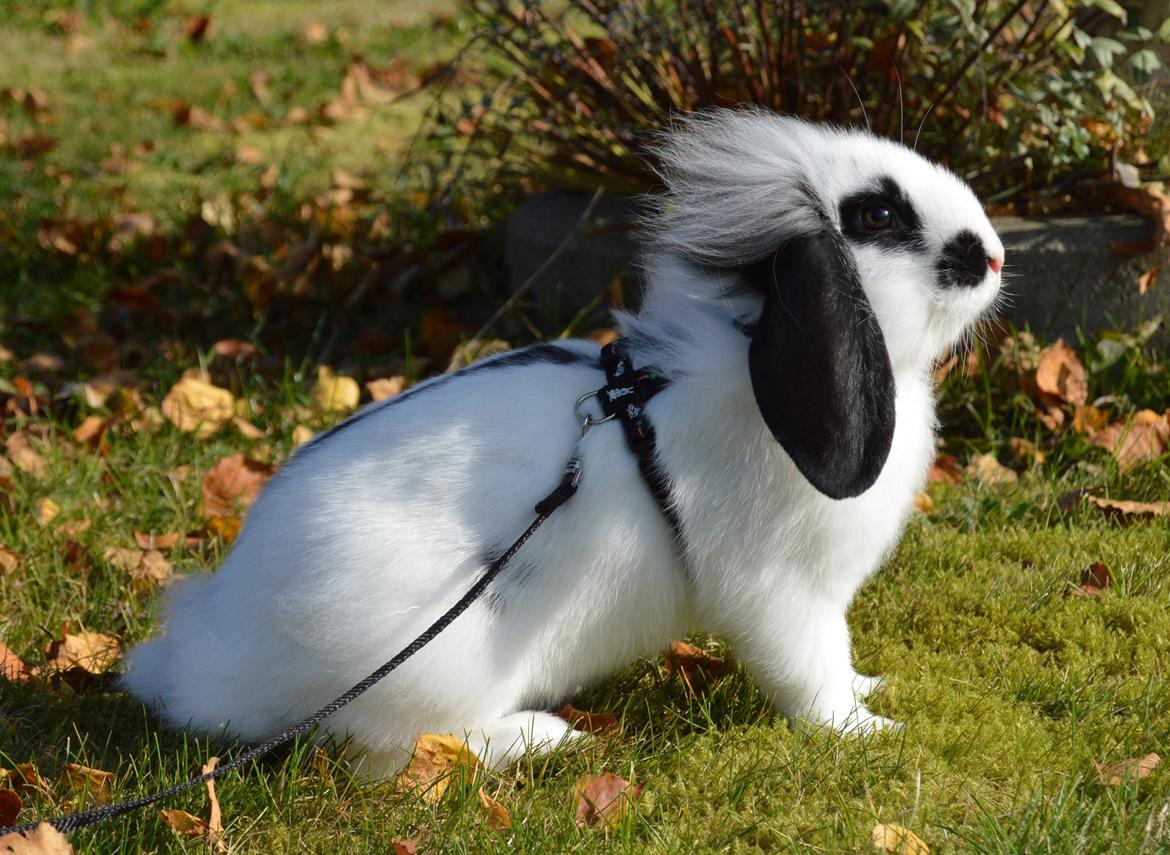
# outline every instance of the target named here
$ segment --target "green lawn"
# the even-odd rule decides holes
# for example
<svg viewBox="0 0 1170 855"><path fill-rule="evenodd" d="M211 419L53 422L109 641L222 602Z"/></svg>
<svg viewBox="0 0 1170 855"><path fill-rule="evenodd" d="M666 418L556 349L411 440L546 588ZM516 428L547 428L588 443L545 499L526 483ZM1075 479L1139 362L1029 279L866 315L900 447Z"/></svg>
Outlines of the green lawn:
<svg viewBox="0 0 1170 855"><path fill-rule="evenodd" d="M0 341L0 392L11 473L0 463L0 542L12 555L0 563L0 642L37 667L64 626L111 635L127 648L151 634L153 586L129 573L107 550L136 548L135 533L199 532L209 527L200 505L202 474L237 451L277 465L291 454L297 427L323 428L340 417L313 415L309 381L322 358L360 379L441 369L457 337L477 328L494 307L490 290L466 282L499 261L490 237L477 246L479 268L426 269L399 292L376 286L356 309L341 310L359 275L323 266L268 306L245 299L247 266L222 274L213 247L281 265L302 245L325 257L374 232L337 224L342 215L367 223L418 188L397 174L429 99L392 84L422 75L466 41L467 22L449 2L112 0L51 4L0 0L0 91L38 89L44 109L0 96ZM355 785L336 759L325 767L304 743L218 785L230 852L393 852L395 840L415 840L420 852L755 851L863 852L877 823L905 825L935 852L1170 852L1170 763L1144 778L1109 784L1096 765L1170 752L1170 518L1114 519L1069 493L1155 501L1170 495L1167 457L1125 470L1077 431L1044 428L1019 378L1035 368L1012 351L974 378L950 377L940 391L945 449L963 464L991 452L1020 475L1015 483L931 485L932 511L915 515L898 550L859 596L851 613L858 670L887 677L870 706L906 726L864 741L796 727L774 716L742 669L731 669L695 694L659 660L638 662L572 701L580 709L616 715L620 726L579 749L496 774L462 774L435 805L384 784ZM0 769L34 762L52 792L23 793L22 822L70 808L69 789L55 782L68 762L114 772L114 799L159 789L195 774L208 757L239 750L164 730L139 704L114 692L110 675L77 684L49 677L0 683ZM1108 394L1113 415L1170 408L1170 380L1159 353L1133 339L1076 343L1090 373L1090 400ZM256 439L231 426L197 442L159 415L157 407L184 371L198 366L233 394ZM71 837L78 852L206 852L206 844L178 837L150 810ZM603 771L645 785L636 807L611 831L576 827L573 788L582 776ZM124 253L88 246L84 228L109 239L109 222L128 212L150 214L166 241L160 249L143 236ZM228 547L215 531L160 550L179 573L208 572ZM140 400L125 391L100 404L62 382L87 380L113 368L133 369ZM323 116L356 64L389 76L332 120ZM216 357L209 345L227 334L259 345L255 362ZM90 415L113 420L99 454L70 435ZM476 794L482 784L512 815L511 831L493 831ZM1077 596L1084 570L1107 564L1111 583L1095 596ZM319 202L340 187L335 168L360 179L355 200ZM1010 440L1034 441L1048 456L1036 466L1014 457ZM198 44L183 35L189 16L207 13L212 27ZM208 817L202 790L164 805ZM24 432L45 468L18 462L16 431ZM504 333L518 344L543 334L512 319ZM216 121L175 122L181 106L198 106ZM433 227L446 251L466 222ZM39 134L55 141L47 152L21 149ZM53 241L82 233L72 254ZM310 112L307 121L288 120L297 106ZM192 238L193 219L213 233ZM238 221L212 224L225 209Z"/></svg>

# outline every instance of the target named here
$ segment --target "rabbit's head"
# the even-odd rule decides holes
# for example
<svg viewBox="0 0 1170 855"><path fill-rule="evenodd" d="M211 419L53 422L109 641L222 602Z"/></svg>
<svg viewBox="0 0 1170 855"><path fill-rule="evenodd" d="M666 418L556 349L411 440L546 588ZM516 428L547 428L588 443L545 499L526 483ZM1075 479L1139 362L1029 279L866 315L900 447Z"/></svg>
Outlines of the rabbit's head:
<svg viewBox="0 0 1170 855"><path fill-rule="evenodd" d="M765 423L811 484L833 499L858 495L874 484L886 460L894 433L896 377L927 372L935 358L994 304L1005 250L974 195L958 177L898 144L863 132L840 130L753 110L714 110L684 120L664 140L658 155L666 191L649 226L653 249L717 274L709 278L722 292L709 296L750 307L749 367L753 391Z"/></svg>

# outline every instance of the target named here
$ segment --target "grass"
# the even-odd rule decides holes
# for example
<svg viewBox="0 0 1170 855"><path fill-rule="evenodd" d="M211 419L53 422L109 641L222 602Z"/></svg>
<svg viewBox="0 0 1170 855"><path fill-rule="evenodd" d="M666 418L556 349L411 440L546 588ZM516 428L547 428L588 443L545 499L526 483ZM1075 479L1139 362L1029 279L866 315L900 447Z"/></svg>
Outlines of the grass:
<svg viewBox="0 0 1170 855"><path fill-rule="evenodd" d="M776 717L744 671L734 669L695 695L658 660L639 661L573 700L576 707L617 715L621 727L580 748L499 773L460 776L434 806L389 784L358 786L335 760L324 766L304 741L218 785L232 852L392 852L395 840L415 839L423 851L867 852L875 823L903 824L939 852L1170 852L1170 763L1140 781L1103 784L1094 765L1170 751L1170 520L1122 522L1062 498L1078 488L1113 497L1158 500L1170 493L1166 459L1123 472L1108 454L1072 432L1057 436L1037 422L1034 405L1003 354L970 379L955 372L940 389L945 449L961 460L992 451L1021 474L1015 484L932 485L933 512L914 516L899 547L850 611L858 669L888 679L870 706L906 726L865 741L797 727ZM185 228L206 202L228 196L263 209L250 226L280 224L331 187L334 167L359 175L376 188L362 218L391 203L396 173L423 106L411 96L365 106L365 115L295 126L282 121L293 106L316 108L336 97L356 56L377 68L403 61L415 75L459 45L461 16L433 25L444 3L110 0L54 6L0 0L0 87L41 88L50 110L31 116L12 103L0 104L7 140L44 132L59 143L41 156L0 150L0 322L12 359L0 358L0 397L8 407L0 436L24 428L47 462L43 475L14 471L0 496L0 542L21 558L17 567L0 573L0 641L36 665L64 623L114 635L127 647L151 635L153 595L104 557L108 547L134 547L134 533L201 529L200 475L234 451L279 463L292 452L294 428L306 422L307 386L326 339L345 339L301 303L215 314L208 306L221 295L206 259L181 245L156 256L146 243L122 255L63 256L37 239L45 220L109 219L127 211L149 212L165 231ZM162 729L145 709L102 679L77 691L58 681L0 682L0 768L33 761L49 781L69 762L116 772L114 798L129 797L185 780L212 755L229 756L237 748ZM116 420L102 456L69 438L86 416L114 414L59 385L117 367L135 367L145 403L153 407L185 370L200 365L233 392L264 436L248 440L231 428L200 442L165 422L149 430ZM1113 336L1114 344L1076 342L1090 372L1090 399L1109 394L1116 415L1147 407L1166 410L1170 385L1163 361L1143 340ZM414 378L422 355L446 364L394 301L417 299L434 314L437 277L418 290L350 313L385 328L390 342L374 355ZM604 770L646 785L636 809L611 831L578 829L573 820L573 787L582 775ZM205 843L179 838L149 810L73 836L77 849L97 853L206 851ZM179 573L207 572L222 560L227 544L211 537L166 551ZM113 293L164 273L181 281L146 315ZM206 130L174 123L175 100L200 106L225 122L245 118L240 130ZM208 345L223 333L258 342L262 355L253 363L216 358ZM512 813L511 832L492 831L475 794L482 783ZM1114 583L1097 597L1068 596L1094 561L1109 565ZM57 797L26 795L22 822L70 808L60 787ZM1010 439L1029 438L1048 454L1039 466L1013 460ZM305 332L279 344L266 333L294 309ZM188 15L211 14L210 36L196 45L182 34ZM47 411L20 416L22 378L30 379ZM105 333L119 350L112 365L92 357L88 340ZM45 371L22 360L46 349L64 355L64 368ZM372 344L334 349L361 376ZM166 804L207 817L201 790ZM272 163L281 167L279 192L264 196L260 179ZM249 77L267 71L269 103L257 100ZM35 519L43 499L55 501L60 516L45 525ZM103 167L115 144L128 153L125 168ZM329 36L310 42L301 24L320 21ZM59 13L81 11L82 26L66 33ZM474 289L447 300L474 314ZM252 239L240 229L216 234L242 247ZM241 145L259 150L259 163L241 162ZM191 312L167 319L174 300Z"/></svg>

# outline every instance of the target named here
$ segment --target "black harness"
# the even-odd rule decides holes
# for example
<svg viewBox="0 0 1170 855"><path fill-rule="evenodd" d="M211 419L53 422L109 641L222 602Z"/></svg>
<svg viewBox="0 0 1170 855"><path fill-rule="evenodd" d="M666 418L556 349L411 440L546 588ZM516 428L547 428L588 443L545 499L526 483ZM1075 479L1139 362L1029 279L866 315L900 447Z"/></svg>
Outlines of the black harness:
<svg viewBox="0 0 1170 855"><path fill-rule="evenodd" d="M535 506L536 517L511 546L491 564L462 597L413 641L380 667L333 701L265 742L248 749L229 762L201 775L160 791L116 804L106 805L43 821L63 832L84 828L158 802L212 780L241 767L300 735L309 732L320 722L357 698L425 646L478 599L545 520L576 492L582 472L582 461L575 452L567 464L561 484ZM680 521L672 504L669 486L656 464L656 436L645 410L647 402L669 385L669 380L652 368L635 369L619 338L602 348L600 363L608 383L595 393L606 417L600 420L587 419L583 428L612 419L619 421L648 488L671 527L679 553L685 559L685 543ZM0 835L31 832L40 823L30 822L0 829Z"/></svg>

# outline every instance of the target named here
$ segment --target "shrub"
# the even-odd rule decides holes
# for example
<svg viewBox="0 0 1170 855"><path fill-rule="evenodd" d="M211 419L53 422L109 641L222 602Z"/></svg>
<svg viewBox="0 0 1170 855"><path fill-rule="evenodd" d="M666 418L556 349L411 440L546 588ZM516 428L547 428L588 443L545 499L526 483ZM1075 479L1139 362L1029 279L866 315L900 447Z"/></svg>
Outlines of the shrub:
<svg viewBox="0 0 1170 855"><path fill-rule="evenodd" d="M468 0L480 20L479 74L489 95L440 124L467 137L467 153L490 158L503 170L545 183L604 187L618 193L644 192L656 185L652 161L644 159L646 133L665 124L671 115L711 105L759 104L780 112L847 125L868 125L874 132L910 143L969 179L987 199L1021 199L1087 173L1098 174L1127 159L1150 175L1159 168L1153 151L1155 111L1170 108L1156 43L1170 41L1170 19L1158 31L1126 26L1126 11L1113 0L908 0L830 3L801 0L575 0L565 5Z"/></svg>

